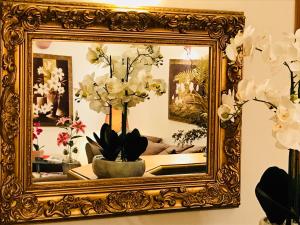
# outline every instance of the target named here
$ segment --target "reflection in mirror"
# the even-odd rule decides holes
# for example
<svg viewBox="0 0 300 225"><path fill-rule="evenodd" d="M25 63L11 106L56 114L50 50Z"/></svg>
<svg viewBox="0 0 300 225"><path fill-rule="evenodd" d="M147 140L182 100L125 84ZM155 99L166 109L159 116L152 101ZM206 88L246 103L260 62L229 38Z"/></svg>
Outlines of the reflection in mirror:
<svg viewBox="0 0 300 225"><path fill-rule="evenodd" d="M128 132L137 128L141 134L147 138L148 143L147 147L140 157L145 163L145 172L142 176L165 176L198 173L206 173L207 169L206 163L208 118L209 56L210 49L208 46L150 45L119 43L98 43L73 41L43 40L35 39L32 44L33 104L33 133L32 164L33 182L65 180L82 180L97 179L92 168L92 163L94 156L104 154L93 136L94 131L99 137L103 123L112 123L112 129L120 134L122 130L122 113L125 101L128 107L128 114L125 126ZM126 93L125 97L120 97L122 93ZM110 112L109 104L113 106ZM116 100L122 98L122 101Z"/></svg>

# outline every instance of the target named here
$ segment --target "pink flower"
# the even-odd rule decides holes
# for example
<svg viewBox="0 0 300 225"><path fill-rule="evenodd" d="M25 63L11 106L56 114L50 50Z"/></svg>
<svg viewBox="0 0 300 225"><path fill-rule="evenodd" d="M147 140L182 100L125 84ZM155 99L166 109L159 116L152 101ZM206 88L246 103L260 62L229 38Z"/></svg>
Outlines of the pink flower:
<svg viewBox="0 0 300 225"><path fill-rule="evenodd" d="M62 132L58 134L57 140L57 144L59 147L62 143L64 147L65 146L68 144L70 137L70 135L66 132Z"/></svg>
<svg viewBox="0 0 300 225"><path fill-rule="evenodd" d="M66 117L61 117L57 122L56 126L57 125L63 125L68 121L70 121L70 118Z"/></svg>
<svg viewBox="0 0 300 225"><path fill-rule="evenodd" d="M83 124L82 121L74 121L72 125L71 124L71 128L74 128L76 130L76 134L77 133L81 132L84 133L84 128L87 126Z"/></svg>

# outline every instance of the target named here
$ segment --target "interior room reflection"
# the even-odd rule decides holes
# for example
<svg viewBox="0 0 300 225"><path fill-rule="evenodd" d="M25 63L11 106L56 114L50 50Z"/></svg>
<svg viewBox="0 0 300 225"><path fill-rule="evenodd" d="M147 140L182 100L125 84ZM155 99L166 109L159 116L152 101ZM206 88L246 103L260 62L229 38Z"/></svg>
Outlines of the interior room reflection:
<svg viewBox="0 0 300 225"><path fill-rule="evenodd" d="M109 67L93 63L91 51L99 46L105 49L107 53L112 59L120 62L130 56L130 52L145 49L145 45L141 44L113 43L99 43L84 41L36 40L32 43L33 107L32 175L34 182L70 180L81 180L98 179L93 172L91 164L94 156L101 154L99 147L93 136L93 132L99 134L102 124L110 121L109 115L99 106L86 99L78 100L78 95L82 94L81 84L85 81L88 75L98 79L109 74ZM133 107L129 108L126 126L128 131L137 128L143 136L147 137L148 145L145 151L140 157L145 160L145 172L143 176L167 176L207 172L207 145L209 82L209 56L210 48L206 46L199 46L169 45L150 45L158 50L162 56L162 63L147 69L139 69L137 75L141 81L150 75L155 79L162 79L166 84L166 92L158 96L152 92ZM112 128L117 132L121 132L122 109L112 109ZM72 159L72 165L67 164L68 159ZM71 139L72 145L68 145Z"/></svg>

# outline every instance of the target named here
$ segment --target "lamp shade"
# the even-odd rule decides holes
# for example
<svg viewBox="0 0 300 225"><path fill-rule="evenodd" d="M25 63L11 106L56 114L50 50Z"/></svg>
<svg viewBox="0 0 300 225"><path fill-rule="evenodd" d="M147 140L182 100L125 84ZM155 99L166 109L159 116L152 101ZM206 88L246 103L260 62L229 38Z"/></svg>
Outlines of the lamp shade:
<svg viewBox="0 0 300 225"><path fill-rule="evenodd" d="M112 130L113 130L118 133L119 132L122 130L122 110L119 110L112 108L112 124L111 126ZM105 123L109 124L109 116L110 118L109 114L106 114L105 121ZM128 121L127 119L126 124L127 130L128 128Z"/></svg>

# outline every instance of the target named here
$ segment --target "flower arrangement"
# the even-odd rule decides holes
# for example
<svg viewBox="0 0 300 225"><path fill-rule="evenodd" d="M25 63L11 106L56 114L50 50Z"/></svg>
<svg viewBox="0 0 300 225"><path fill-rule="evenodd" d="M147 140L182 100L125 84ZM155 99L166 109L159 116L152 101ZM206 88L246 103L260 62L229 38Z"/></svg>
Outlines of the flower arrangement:
<svg viewBox="0 0 300 225"><path fill-rule="evenodd" d="M74 121L70 118L68 117L62 117L58 120L56 125L65 130L64 132L60 132L58 135L57 140L57 145L61 147L61 145L65 147L63 153L64 155L68 156L68 160L65 162L69 162L72 163L73 161L72 153L76 154L78 153L78 149L74 144L74 140L81 137L80 133L84 133L85 131L84 130L86 126L79 118L77 112Z"/></svg>
<svg viewBox="0 0 300 225"><path fill-rule="evenodd" d="M43 114L46 115L52 112L55 99L57 97L61 95L65 92L65 90L63 86L64 80L64 74L62 69L56 67L53 62L45 60L44 66L40 66L37 70L39 71L37 71L39 75L43 75L44 79L45 80L41 81L37 80L37 83L33 85L34 90L34 94L35 94L39 95L38 99L37 104L33 104L34 111L34 115L39 115ZM47 97L46 101L43 100L43 97Z"/></svg>
<svg viewBox="0 0 300 225"><path fill-rule="evenodd" d="M148 93L153 92L159 96L166 92L166 83L161 79L154 79L151 73L152 67L163 65L163 57L160 52L160 47L149 45L132 45L125 51L121 57L107 54L107 46L99 44L94 44L88 50L87 59L90 63L102 66L108 68L108 73L97 77L93 74L85 76L76 94L78 102L83 98L88 102L91 109L97 112L102 112L110 115L110 120L109 125L104 124L100 132L100 138L94 132L94 136L103 149L102 155L109 160L115 160L121 151L121 157L123 161L133 161L138 158L141 153L146 150L147 145L146 140L142 137L137 129L132 132L127 134L126 127L128 108L133 107L142 102L150 98ZM112 119L112 108L122 110L122 131L120 135L111 129ZM137 152L135 153L127 151L127 145L131 146L132 138L136 143L140 142L140 144L134 148ZM131 153L136 156L131 158ZM132 148L130 151L134 151Z"/></svg>
<svg viewBox="0 0 300 225"><path fill-rule="evenodd" d="M299 166L297 160L299 160L300 140L300 74L300 28L293 34L285 34L283 40L274 42L271 36L265 35L254 38L254 28L248 26L243 33L239 32L230 42L227 46L225 52L227 57L231 63L241 66L245 56L254 56L255 51L260 53L262 59L271 66L272 69L285 68L289 75L290 83L290 88L289 92L281 92L271 87L270 80L258 84L252 80L243 79L238 84L237 90L230 90L225 94L222 95L222 104L218 110L218 114L221 120L226 123L234 122L239 115L243 106L249 102L254 101L262 103L266 105L268 109L272 111L273 115L271 119L274 123L272 130L272 134L276 141L276 147L284 149L289 149L289 174L293 181L291 185L289 196L290 198L289 207L290 215L284 214L282 209L280 212L282 215L278 221L269 221L281 224L284 220L288 218L287 225L291 218L299 223ZM270 214L267 213L268 219Z"/></svg>

